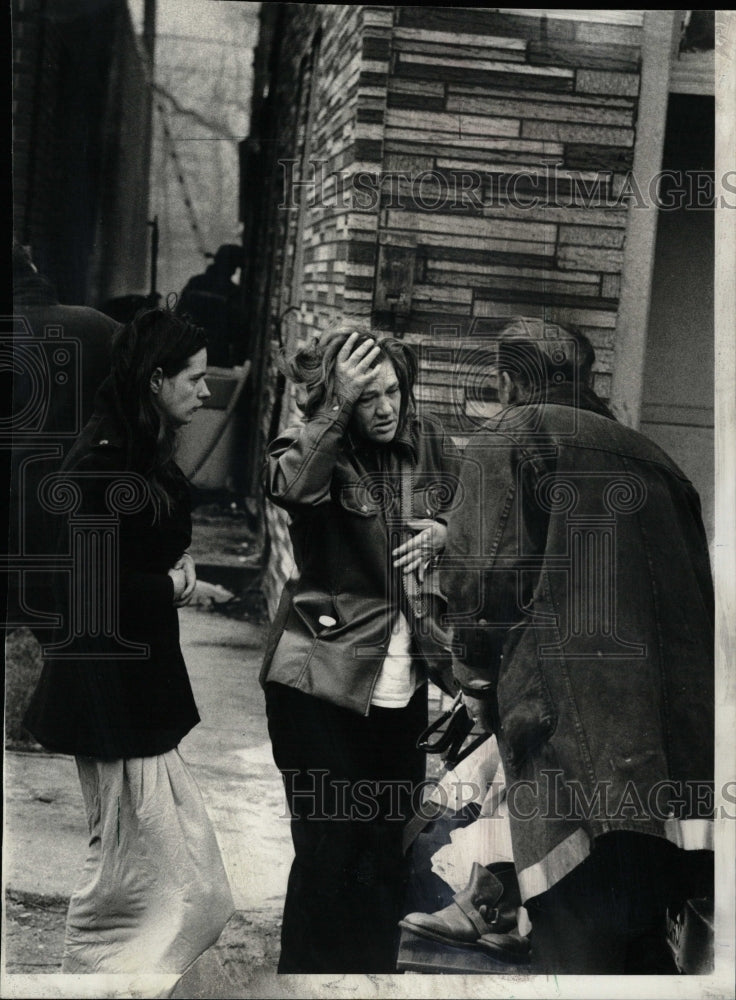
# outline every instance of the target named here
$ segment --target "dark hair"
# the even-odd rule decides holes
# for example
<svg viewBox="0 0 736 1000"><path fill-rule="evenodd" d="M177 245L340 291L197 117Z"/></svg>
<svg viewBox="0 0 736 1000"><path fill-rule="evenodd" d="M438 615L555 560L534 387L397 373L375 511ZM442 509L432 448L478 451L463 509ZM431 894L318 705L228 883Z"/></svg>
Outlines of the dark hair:
<svg viewBox="0 0 736 1000"><path fill-rule="evenodd" d="M547 385L571 382L585 387L589 384L595 359L595 352L589 339L576 327L547 322L541 319L520 316L512 318L499 334L498 357L498 369L507 371L527 388L533 392L544 389Z"/></svg>
<svg viewBox="0 0 736 1000"><path fill-rule="evenodd" d="M13 238L12 255L13 279L18 280L29 277L34 276L36 273L31 257L30 248L23 245L15 237Z"/></svg>
<svg viewBox="0 0 736 1000"><path fill-rule="evenodd" d="M160 368L166 378L174 377L185 368L190 358L204 348L207 344L205 331L167 309L154 308L140 313L114 336L112 349L111 372L118 408L127 432L128 457L130 465L147 477L155 496L169 510L172 499L171 488L179 477L174 458L176 428L168 423L154 401L150 381L156 369Z"/></svg>
<svg viewBox="0 0 736 1000"><path fill-rule="evenodd" d="M213 261L216 266L229 274L233 274L237 268L242 266L244 254L243 247L235 244L222 244L214 254Z"/></svg>
<svg viewBox="0 0 736 1000"><path fill-rule="evenodd" d="M414 390L418 369L416 353L410 345L383 332L355 325L345 325L326 332L310 346L301 349L292 357L288 359L282 354L279 360L279 366L282 372L293 381L304 386L306 390L306 400L299 406L309 420L320 407L331 400L334 394L334 380L337 355L352 333L358 332L355 348L371 337L375 340L380 352L374 364L378 365L384 360L390 361L395 370L401 393L401 405L399 415L399 430L403 429L408 412L415 408Z"/></svg>

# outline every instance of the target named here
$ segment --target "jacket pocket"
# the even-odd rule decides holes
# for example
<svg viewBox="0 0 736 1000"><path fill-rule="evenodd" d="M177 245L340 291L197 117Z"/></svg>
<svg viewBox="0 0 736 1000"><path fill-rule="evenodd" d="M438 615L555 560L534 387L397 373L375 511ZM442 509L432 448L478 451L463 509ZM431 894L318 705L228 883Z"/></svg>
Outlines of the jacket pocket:
<svg viewBox="0 0 736 1000"><path fill-rule="evenodd" d="M452 509L459 485L458 476L441 469L414 472L412 486L412 512L414 517L436 519L439 515Z"/></svg>
<svg viewBox="0 0 736 1000"><path fill-rule="evenodd" d="M542 745L550 739L557 725L557 715L537 659L537 637L533 629L522 628L513 631L513 635L505 647L497 691L499 715L501 725L500 736L508 751L509 761L513 767L518 767Z"/></svg>
<svg viewBox="0 0 736 1000"><path fill-rule="evenodd" d="M366 518L375 516L381 509L381 495L367 485L361 484L344 484L336 487L334 497L341 507L349 512Z"/></svg>
<svg viewBox="0 0 736 1000"><path fill-rule="evenodd" d="M306 628L311 637L317 638L330 631L340 624L339 615L335 607L332 596L323 592L309 590L295 594L292 601L291 614L287 620L286 628L292 628L299 623Z"/></svg>

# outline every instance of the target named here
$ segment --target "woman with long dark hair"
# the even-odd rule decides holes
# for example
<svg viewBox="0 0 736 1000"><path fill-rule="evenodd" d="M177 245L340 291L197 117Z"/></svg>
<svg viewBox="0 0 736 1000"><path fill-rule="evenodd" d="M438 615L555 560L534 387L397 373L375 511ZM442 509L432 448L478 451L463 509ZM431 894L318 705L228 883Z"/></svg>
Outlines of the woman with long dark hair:
<svg viewBox="0 0 736 1000"><path fill-rule="evenodd" d="M167 310L155 309L143 313L119 332L113 346L111 372L97 394L94 414L65 461L54 487L72 500L66 543L74 567L59 589L62 627L57 641L44 648L45 665L24 724L46 749L76 757L89 825L89 849L82 879L69 904L62 972L67 973L182 973L219 935L234 907L216 839L198 788L178 752L179 741L200 721L179 643L178 607L190 600L196 581L193 561L186 553L192 535L188 485L174 458L177 429L189 423L209 395L205 379L207 360L205 332Z"/></svg>

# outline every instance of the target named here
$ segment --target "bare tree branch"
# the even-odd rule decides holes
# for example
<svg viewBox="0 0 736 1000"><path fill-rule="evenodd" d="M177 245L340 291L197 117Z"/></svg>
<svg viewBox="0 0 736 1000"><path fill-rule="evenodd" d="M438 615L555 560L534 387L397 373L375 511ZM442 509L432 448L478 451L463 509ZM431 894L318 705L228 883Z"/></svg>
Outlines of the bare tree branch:
<svg viewBox="0 0 736 1000"><path fill-rule="evenodd" d="M235 141L238 139L225 124L218 120L210 119L195 109L186 107L180 103L176 97L164 86L159 83L153 83L153 88L155 92L169 100L177 113L190 118L222 138L229 139Z"/></svg>

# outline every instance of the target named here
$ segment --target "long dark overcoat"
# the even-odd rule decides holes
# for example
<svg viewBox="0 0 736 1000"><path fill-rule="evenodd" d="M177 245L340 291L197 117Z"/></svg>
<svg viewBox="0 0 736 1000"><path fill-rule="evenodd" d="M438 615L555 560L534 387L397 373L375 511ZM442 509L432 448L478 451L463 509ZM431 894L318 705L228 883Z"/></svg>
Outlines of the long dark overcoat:
<svg viewBox="0 0 736 1000"><path fill-rule="evenodd" d="M94 415L66 459L62 469L70 490L80 490L80 503L69 513L67 529L61 533L60 550L62 554L96 533L109 545L111 523L116 524L117 543L102 563L93 543L70 577L60 572L55 589L62 623L48 649L42 673L24 720L25 727L50 751L111 759L158 755L172 749L200 721L179 642L179 624L172 578L167 574L191 543L190 489L182 473L177 476L171 509L160 506L160 520L154 518L155 503L144 478L131 473L121 422L117 417L111 382L107 381L98 393ZM106 636L100 622L116 621L115 634ZM101 580L99 565L116 567Z"/></svg>

